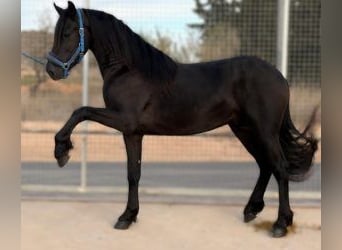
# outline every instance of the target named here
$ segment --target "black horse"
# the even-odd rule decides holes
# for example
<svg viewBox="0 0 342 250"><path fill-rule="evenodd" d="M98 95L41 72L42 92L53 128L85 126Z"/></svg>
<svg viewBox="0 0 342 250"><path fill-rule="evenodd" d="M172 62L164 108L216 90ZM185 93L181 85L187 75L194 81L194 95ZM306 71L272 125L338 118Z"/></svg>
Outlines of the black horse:
<svg viewBox="0 0 342 250"><path fill-rule="evenodd" d="M103 90L105 108L83 107L76 109L64 126L55 136L55 157L61 167L67 163L72 145L70 138L72 132L76 125L85 120L94 121L122 132L126 148L129 190L127 207L114 226L118 229L126 229L135 221L139 210L138 187L141 170L141 160L142 140L144 135L189 135L206 131L225 125L229 126L258 164L260 170L260 174L250 198L244 210L244 222L250 222L264 207L264 192L273 173L279 187L279 208L278 217L273 226L272 233L274 237L286 236L287 228L292 224L293 214L290 208L288 184L289 180L296 181L304 180L310 171L314 154L317 148L317 140L309 133L313 120L312 118L303 133L299 132L292 123L289 110L289 87L287 81L277 69L263 60L249 56L241 56L222 60L192 64L184 64L176 62L166 55L146 42L121 21L109 14L99 11L87 9L76 9L72 2L68 2L68 9L63 9L54 5L60 16L56 26L54 42L46 69L52 79L58 80L67 76L69 70L80 61L81 57L88 49L93 52L97 60L104 81Z"/></svg>

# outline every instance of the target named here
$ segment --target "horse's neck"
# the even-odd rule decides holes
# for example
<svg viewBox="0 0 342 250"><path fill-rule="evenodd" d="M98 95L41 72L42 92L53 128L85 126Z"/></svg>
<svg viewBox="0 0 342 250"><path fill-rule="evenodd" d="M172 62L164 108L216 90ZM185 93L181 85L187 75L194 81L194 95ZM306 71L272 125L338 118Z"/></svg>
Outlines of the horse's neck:
<svg viewBox="0 0 342 250"><path fill-rule="evenodd" d="M90 49L93 53L97 61L101 74L103 78L110 72L114 72L120 69L123 65L123 60L119 58L115 55L114 51L112 51L108 48L100 46L95 46L90 48Z"/></svg>
<svg viewBox="0 0 342 250"><path fill-rule="evenodd" d="M116 76L131 70L136 70L142 74L147 79L154 83L169 83L173 81L177 70L177 64L170 58L157 49L147 43L119 20L112 16L92 12L89 16L90 25L92 38L91 39L90 49L93 51L99 65L102 76L105 80L109 76Z"/></svg>
<svg viewBox="0 0 342 250"><path fill-rule="evenodd" d="M124 64L124 60L118 56L115 52L113 48L114 48L110 43L110 39L108 39L108 34L109 30L105 28L98 28L95 24L92 28L92 43L89 49L92 51L97 61L101 73L103 78L110 73L118 71Z"/></svg>

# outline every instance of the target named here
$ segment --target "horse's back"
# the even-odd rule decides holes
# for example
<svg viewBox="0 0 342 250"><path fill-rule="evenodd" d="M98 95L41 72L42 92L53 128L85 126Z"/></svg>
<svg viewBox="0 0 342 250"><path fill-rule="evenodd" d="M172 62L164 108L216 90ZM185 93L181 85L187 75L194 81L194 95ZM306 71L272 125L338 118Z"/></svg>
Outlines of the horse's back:
<svg viewBox="0 0 342 250"><path fill-rule="evenodd" d="M192 64L181 64L176 79L174 88L178 88L181 91L205 104L211 100L220 102L225 101L230 105L243 106L246 100L252 100L259 101L264 100L267 102L280 101L276 99L283 99L288 102L288 85L286 80L278 70L271 64L257 57L251 56L240 56L232 58Z"/></svg>
<svg viewBox="0 0 342 250"><path fill-rule="evenodd" d="M286 101L286 91L287 85L285 80L282 76L273 66L262 60L255 57L237 57L235 58L192 64L179 64L175 81L171 84L165 86L161 86L159 91L154 96L148 108L143 112L141 127L144 132L159 134L192 134L207 131L239 119L244 116L253 115L253 113L260 113L264 109L271 109L264 106L271 106L275 107L267 112L273 113L282 112L283 104L278 104Z"/></svg>

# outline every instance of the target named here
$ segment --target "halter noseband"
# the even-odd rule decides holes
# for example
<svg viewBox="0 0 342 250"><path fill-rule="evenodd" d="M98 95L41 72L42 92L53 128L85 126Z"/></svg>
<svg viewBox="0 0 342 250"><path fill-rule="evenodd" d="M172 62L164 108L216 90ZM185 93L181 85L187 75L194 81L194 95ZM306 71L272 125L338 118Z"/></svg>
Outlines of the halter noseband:
<svg viewBox="0 0 342 250"><path fill-rule="evenodd" d="M53 52L49 52L48 56L47 57L48 62L50 62L62 68L63 70L63 76L64 80L69 74L69 70L72 64L75 62L77 63L81 61L84 55L85 50L84 33L84 28L83 24L82 11L81 9L77 9L78 20L79 24L79 30L80 40L77 48L71 57L67 62L63 62L59 59L57 58Z"/></svg>

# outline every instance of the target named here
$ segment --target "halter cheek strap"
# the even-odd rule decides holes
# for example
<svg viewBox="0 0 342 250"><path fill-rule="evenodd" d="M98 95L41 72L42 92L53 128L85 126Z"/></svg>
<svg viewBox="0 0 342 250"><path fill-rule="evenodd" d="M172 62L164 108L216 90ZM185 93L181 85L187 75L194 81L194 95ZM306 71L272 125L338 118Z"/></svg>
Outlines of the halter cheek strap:
<svg viewBox="0 0 342 250"><path fill-rule="evenodd" d="M84 55L85 51L84 27L83 22L82 11L81 9L77 9L78 20L79 26L79 34L80 38L78 46L75 51L67 62L64 62L57 58L57 57L53 52L49 52L48 56L47 57L48 62L55 64L57 66L61 67L63 70L63 78L65 79L69 75L69 71L72 64L76 62L77 63L79 63L82 59Z"/></svg>

